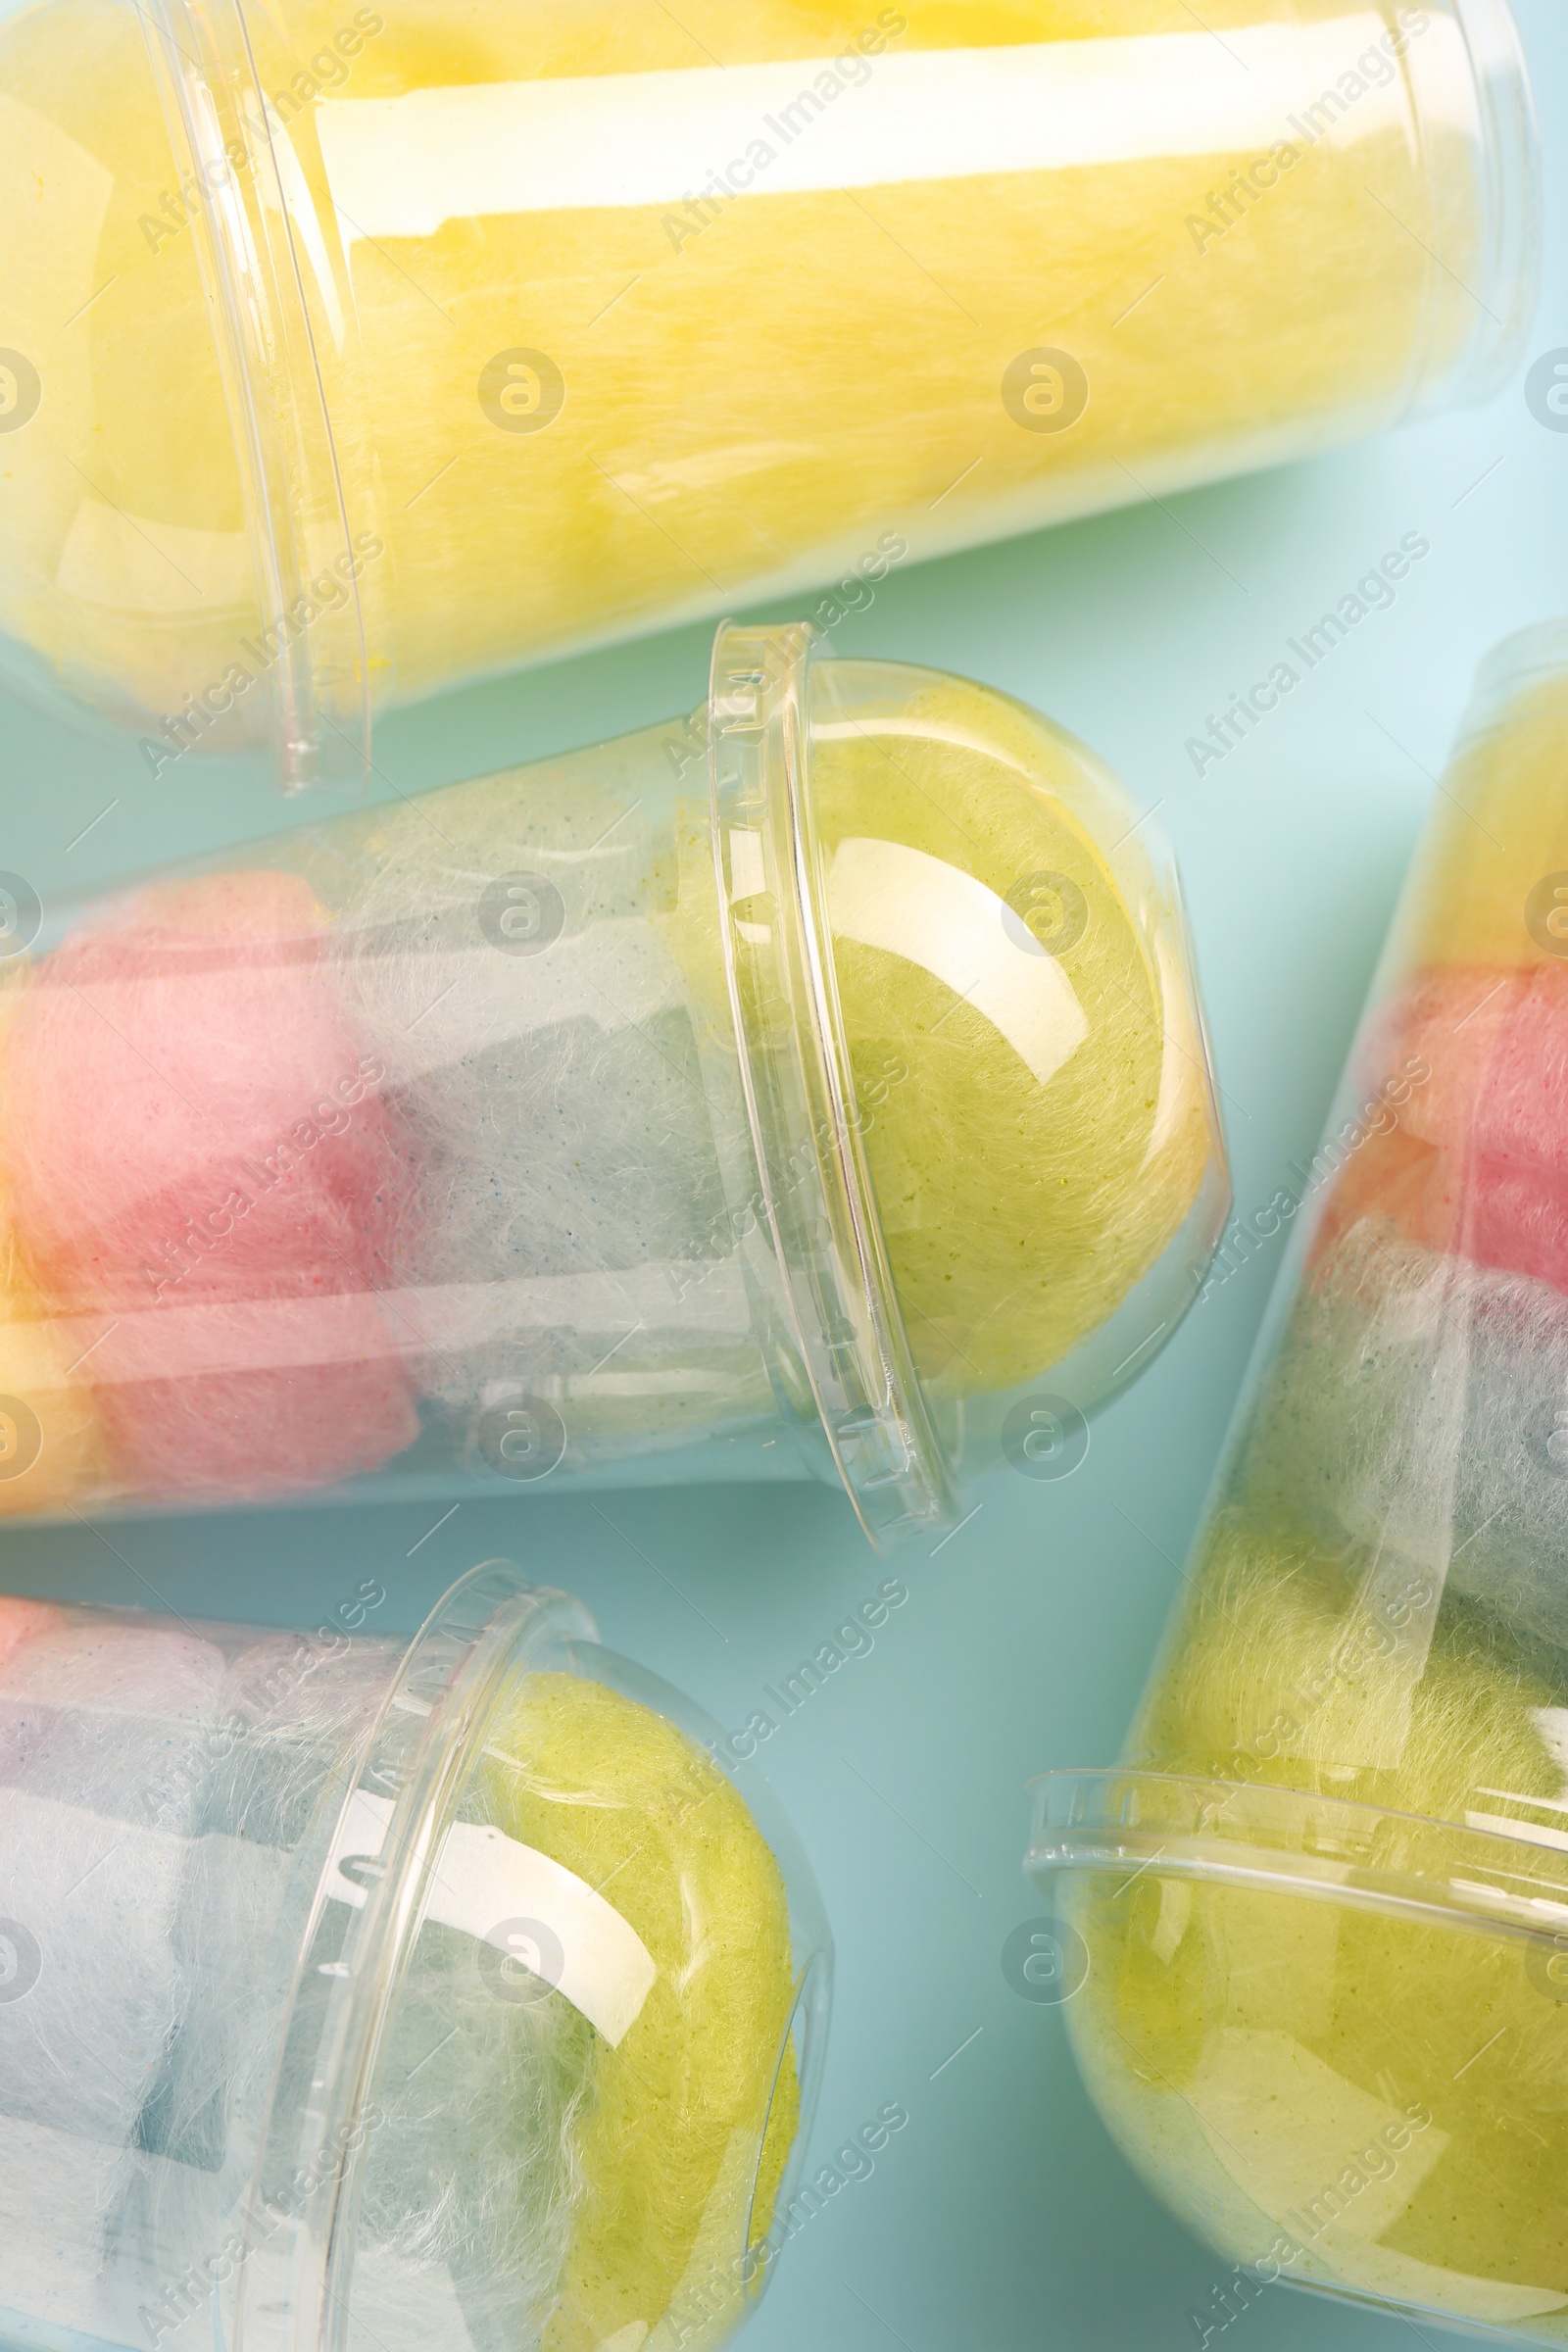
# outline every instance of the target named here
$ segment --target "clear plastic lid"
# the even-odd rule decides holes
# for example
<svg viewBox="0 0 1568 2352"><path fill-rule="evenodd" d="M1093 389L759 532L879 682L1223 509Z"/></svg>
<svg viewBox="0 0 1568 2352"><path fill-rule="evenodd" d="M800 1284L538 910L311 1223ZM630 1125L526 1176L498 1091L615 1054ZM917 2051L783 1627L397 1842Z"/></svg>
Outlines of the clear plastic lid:
<svg viewBox="0 0 1568 2352"><path fill-rule="evenodd" d="M863 1516L885 1532L950 1518L965 1481L1005 1462L1029 1475L1059 1474L1082 1457L1087 1412L1150 1361L1195 1295L1229 1208L1223 1147L1173 865L1113 778L1085 747L1008 697L930 669L819 658L796 632L720 632L712 689L714 823L729 984L757 1155L766 1177L775 1247L824 1427ZM799 1148L809 1137L813 1163L804 1182Z"/></svg>

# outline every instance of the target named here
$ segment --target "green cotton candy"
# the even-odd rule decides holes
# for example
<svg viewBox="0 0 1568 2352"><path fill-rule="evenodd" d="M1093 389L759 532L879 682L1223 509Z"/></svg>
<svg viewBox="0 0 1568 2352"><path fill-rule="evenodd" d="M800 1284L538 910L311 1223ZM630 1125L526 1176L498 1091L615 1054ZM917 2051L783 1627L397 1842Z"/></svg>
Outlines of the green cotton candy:
<svg viewBox="0 0 1568 2352"><path fill-rule="evenodd" d="M1246 1856L1228 1846L1229 1879L1162 1876L1158 1857L1142 1873L1095 1874L1078 1887L1078 1922L1093 1956L1090 1976L1070 2014L1081 2064L1115 2132L1159 2193L1240 2264L1430 2306L1490 2326L1527 2325L1552 2342L1568 2339L1568 1963L1553 1967L1550 1946L1340 1899L1331 1828L1318 1847L1331 1872L1318 1896L1239 1884ZM1411 1817L1545 1838L1512 1848L1513 1860L1541 1853L1540 1895L1561 1886L1568 1788L1568 1673L1554 1648L1520 1649L1486 1609L1447 1591L1442 1603L1420 1571L1385 1567L1372 1550L1331 1546L1280 1517L1251 1517L1233 1507L1218 1515L1191 1602L1128 1750L1133 1769L1319 1792L1385 1809L1378 1850L1393 1857Z"/></svg>
<svg viewBox="0 0 1568 2352"><path fill-rule="evenodd" d="M1255 1517L1234 1506L1217 1517L1190 1605L1129 1744L1128 1756L1151 1770L1277 1784L1461 1823L1478 1785L1509 1788L1530 1798L1554 1799L1562 1792L1565 1769L1538 1723L1536 1711L1568 1701L1568 1664L1552 1649L1525 1650L1482 1609L1446 1591L1438 1610L1439 1580L1409 1563L1347 1544L1336 1547L1279 1518Z"/></svg>
<svg viewBox="0 0 1568 2352"><path fill-rule="evenodd" d="M557 2303L542 2339L547 2352L635 2351L646 2343L716 2343L743 2312L746 2249L765 2234L798 2120L798 2085L785 2039L795 1994L787 1896L781 1872L735 1785L675 1723L603 1685L557 1672L528 1677L511 1720L491 1740L491 1801L498 1826L599 1888L640 1936L659 1972L640 2014L616 2048L592 2035L591 2087L576 2132L581 2185Z"/></svg>
<svg viewBox="0 0 1568 2352"><path fill-rule="evenodd" d="M921 1374L946 1394L1006 1389L1043 1372L1106 1321L1178 1232L1204 1173L1210 1140L1200 1046L1176 974L1151 945L1148 907L1132 906L1081 812L1099 784L1093 757L1035 713L983 686L924 674L905 712L818 729L811 750L812 791L835 925L834 957L844 1027L863 1116L866 1150L898 1294ZM846 844L898 843L985 885L1000 933L1012 906L1026 907L1052 947L1074 1030L1049 1076L1027 1066L1005 1020L968 1001L956 983L982 968L985 938L965 939L947 979L924 965L930 943L912 935L904 954L866 943L838 921L831 865ZM1020 1006L1037 966L1023 946L1013 958Z"/></svg>

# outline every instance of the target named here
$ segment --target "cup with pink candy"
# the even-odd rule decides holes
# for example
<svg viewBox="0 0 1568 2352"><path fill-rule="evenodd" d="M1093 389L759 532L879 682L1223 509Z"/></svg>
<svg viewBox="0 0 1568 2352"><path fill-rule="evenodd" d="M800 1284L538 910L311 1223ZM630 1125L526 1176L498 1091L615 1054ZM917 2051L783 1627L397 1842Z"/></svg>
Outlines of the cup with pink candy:
<svg viewBox="0 0 1568 2352"><path fill-rule="evenodd" d="M692 1478L841 1480L876 1544L955 1523L973 1473L1015 1456L1038 1475L1041 1432L1077 1424L1180 1319L1225 1209L1223 1160L1175 886L1088 752L1004 698L930 672L822 659L807 630L723 628L707 708L616 742L325 821L11 927L0 981L0 1511L30 1514L357 1493L416 1497Z"/></svg>

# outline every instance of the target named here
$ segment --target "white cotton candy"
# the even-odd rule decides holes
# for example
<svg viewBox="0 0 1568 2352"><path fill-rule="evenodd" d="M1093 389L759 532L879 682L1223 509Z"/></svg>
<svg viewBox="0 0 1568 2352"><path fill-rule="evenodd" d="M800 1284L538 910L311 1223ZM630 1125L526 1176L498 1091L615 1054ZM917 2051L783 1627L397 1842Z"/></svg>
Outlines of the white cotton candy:
<svg viewBox="0 0 1568 2352"><path fill-rule="evenodd" d="M147 2332L140 2309L156 2291L156 2276L137 2240L135 2222L140 2186L158 2163L130 2148L97 2141L48 2126L0 2116L0 2339L53 2347L78 2338L106 2345L146 2345ZM43 2333L22 2332L12 2315L42 2326Z"/></svg>
<svg viewBox="0 0 1568 2352"><path fill-rule="evenodd" d="M8 2310L37 2328L131 2345L153 2337L181 2352L212 2344L246 2230L256 2248L254 2281L286 2287L291 2231L311 2199L299 2186L303 2120L320 2106L320 1998L338 1980L298 1967L308 1942L328 1966L361 1914L346 1902L316 1906L337 1828L403 1644L335 1635L236 1637L230 1655L197 1636L76 1618L19 1646L0 1679L0 2338ZM582 2185L576 2141L600 2044L593 2029L559 1991L521 1999L478 1936L428 1921L417 1933L389 2008L362 2138L349 2335L359 2352L534 2352L555 2301ZM264 2145L263 2205L252 2214L251 2187ZM311 2159L330 2194L331 2161Z"/></svg>
<svg viewBox="0 0 1568 2352"><path fill-rule="evenodd" d="M177 2023L178 1987L172 1938L184 1860L181 1840L8 1786L0 1788L0 1933L16 1953L0 2004L0 2112L112 2143L126 2144Z"/></svg>
<svg viewBox="0 0 1568 2352"><path fill-rule="evenodd" d="M1297 1300L1280 1359L1258 1404L1243 1474L1250 1497L1312 1523L1329 1539L1350 1540L1430 1579L1436 1596L1446 1585L1502 1616L1524 1634L1568 1647L1568 1297L1539 1281L1425 1250L1367 1219L1347 1234Z"/></svg>
<svg viewBox="0 0 1568 2352"><path fill-rule="evenodd" d="M184 1846L178 1914L172 1938L181 1985L180 2024L139 2123L140 2144L178 2165L209 2173L248 2169L284 2025L285 2007L344 1768L368 1734L402 1644L321 1634L249 1636L228 1663L210 1727L197 1835ZM186 2216L164 2210L157 2227L171 2244L190 2230ZM165 2192L182 2189L177 2171L163 2180Z"/></svg>
<svg viewBox="0 0 1568 2352"><path fill-rule="evenodd" d="M720 1282L725 1307L709 1384L693 1351L691 1318L705 1273L736 1256L701 1072L687 983L668 946L675 892L673 842L655 828L627 756L612 745L550 770L515 771L452 789L366 830L352 885L340 884L333 969L351 1024L387 1069L384 1091L412 1144L406 1201L393 1253L399 1322L425 1393L466 1414L523 1391L576 1398L572 1435L614 1427L621 1451L642 1430L707 1428L726 1414L719 1392L767 1410L744 1295ZM533 877L519 888L534 937L506 933L508 876ZM582 1399L583 1385L614 1348L612 1384Z"/></svg>
<svg viewBox="0 0 1568 2352"><path fill-rule="evenodd" d="M74 1622L31 1638L13 1653L0 1683L0 1925L9 1957L0 1985L0 2111L111 2144L126 2143L176 2029L182 1995L172 1941L188 1832L201 1799L207 1719L223 1671L217 1648L181 1631Z"/></svg>
<svg viewBox="0 0 1568 2352"><path fill-rule="evenodd" d="M469 1935L426 1922L420 1933L376 2096L380 2121L367 2142L363 2226L366 2244L424 2272L449 2275L476 2352L532 2352L555 2301L582 2185L576 2134L600 2046L592 2029L559 1991L515 1999L485 1963L492 1951ZM427 2352L416 2335L405 2331L392 2345ZM373 2301L378 2274L372 2264L367 2288Z"/></svg>
<svg viewBox="0 0 1568 2352"><path fill-rule="evenodd" d="M205 1733L225 1668L216 1645L176 1628L75 1621L34 1636L13 1651L0 1678L0 1780L111 1818L183 1834L192 1823L205 1773Z"/></svg>

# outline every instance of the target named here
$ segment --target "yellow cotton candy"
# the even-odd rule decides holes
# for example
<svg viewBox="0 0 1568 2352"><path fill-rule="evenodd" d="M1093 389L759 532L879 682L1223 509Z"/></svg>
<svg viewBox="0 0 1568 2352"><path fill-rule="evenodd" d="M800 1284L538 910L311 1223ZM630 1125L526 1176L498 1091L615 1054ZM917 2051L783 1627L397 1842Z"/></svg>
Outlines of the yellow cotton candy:
<svg viewBox="0 0 1568 2352"><path fill-rule="evenodd" d="M784 2042L794 1995L788 1907L781 1872L734 1784L669 1720L597 1683L550 1673L529 1677L514 1723L493 1740L495 1819L504 1830L598 1887L639 1935L660 1972L641 2013L617 2047L600 2044L579 2146L583 2187L557 2307L544 2334L545 2352L590 2352L605 2344L656 2342L713 2343L740 2315L746 2298L745 2250L765 2233L799 2115L794 2061Z"/></svg>
<svg viewBox="0 0 1568 2352"><path fill-rule="evenodd" d="M6 220L7 305L4 340L30 364L37 384L22 383L15 398L37 409L0 441L0 627L37 656L53 682L83 693L116 715L163 713L220 677L258 614L258 595L236 463L201 284L195 236L173 226L182 212L167 132L149 73L140 15L110 0L72 0L68 9L33 8L10 19L0 33L0 216ZM144 221L169 232L154 251Z"/></svg>
<svg viewBox="0 0 1568 2352"><path fill-rule="evenodd" d="M1150 1876L1125 1895L1108 1877L1090 1884L1079 1919L1100 1959L1071 2013L1077 2055L1108 2124L1150 2184L1233 2264L1414 2304L1498 2328L1541 2320L1548 2341L1568 2336L1568 2232L1559 2186L1568 2150L1568 2019L1520 1943L1498 1937L1327 1906L1304 1897ZM1239 2296L1244 2306L1258 2285L1254 2273Z"/></svg>
<svg viewBox="0 0 1568 2352"><path fill-rule="evenodd" d="M100 1488L105 1472L102 1440L88 1390L73 1378L67 1336L53 1325L28 1277L8 1213L0 1206L0 1517L59 1509Z"/></svg>
<svg viewBox="0 0 1568 2352"><path fill-rule="evenodd" d="M1360 1907L1339 1895L1354 1854L1324 1814L1309 1847L1320 1892L1286 1893L1148 1870L1092 1876L1079 1886L1075 1916L1093 1953L1089 1978L1069 2012L1080 2060L1112 2128L1160 2193L1237 2262L1432 2306L1486 2325L1532 2324L1553 2342L1568 2336L1568 2230L1560 2190L1568 2147L1568 1992L1550 1946ZM1532 1851L1542 1856L1534 1890L1545 1905L1560 1878L1554 1838L1566 1774L1557 1727L1568 1688L1559 1651L1521 1652L1482 1610L1448 1595L1419 1672L1410 1671L1419 1615L1392 1642L1367 1620L1352 1568L1287 1528L1224 1514L1130 1751L1141 1769L1320 1792L1388 1808L1369 1865L1395 1871L1415 1816L1540 1837L1498 1866L1518 1872ZM1233 1879L1250 1860L1238 1844Z"/></svg>
<svg viewBox="0 0 1568 2352"><path fill-rule="evenodd" d="M1452 368L1475 329L1484 224L1466 98L1434 106L1428 92L1467 78L1446 15L1402 33L1391 5L1215 0L1201 23L1173 0L906 0L897 9L798 0L695 0L676 14L638 0L586 12L563 0L480 13L444 0L289 0L246 12L249 49L214 79L219 204L181 187L134 13L101 0L50 0L9 24L0 46L0 228L10 260L7 328L44 397L0 454L0 616L50 676L150 718L156 756L250 728L284 665L341 720L365 691L397 700L672 617L840 580L818 616L866 601L891 564L1285 456L1387 421ZM216 361L197 269L210 219L230 277L246 359ZM1004 164L962 127L990 122L998 90L1033 91ZM247 496L276 574L256 590L222 371L253 479Z"/></svg>
<svg viewBox="0 0 1568 2352"><path fill-rule="evenodd" d="M1427 962L1526 967L1559 961L1568 951L1568 887L1558 893L1553 883L1568 874L1568 827L1564 820L1563 767L1568 732L1568 666L1551 674L1522 677L1485 728L1461 743L1445 775L1444 790L1427 822L1390 944L1389 976L1401 976ZM1567 633L1559 647L1559 662L1568 661Z"/></svg>

